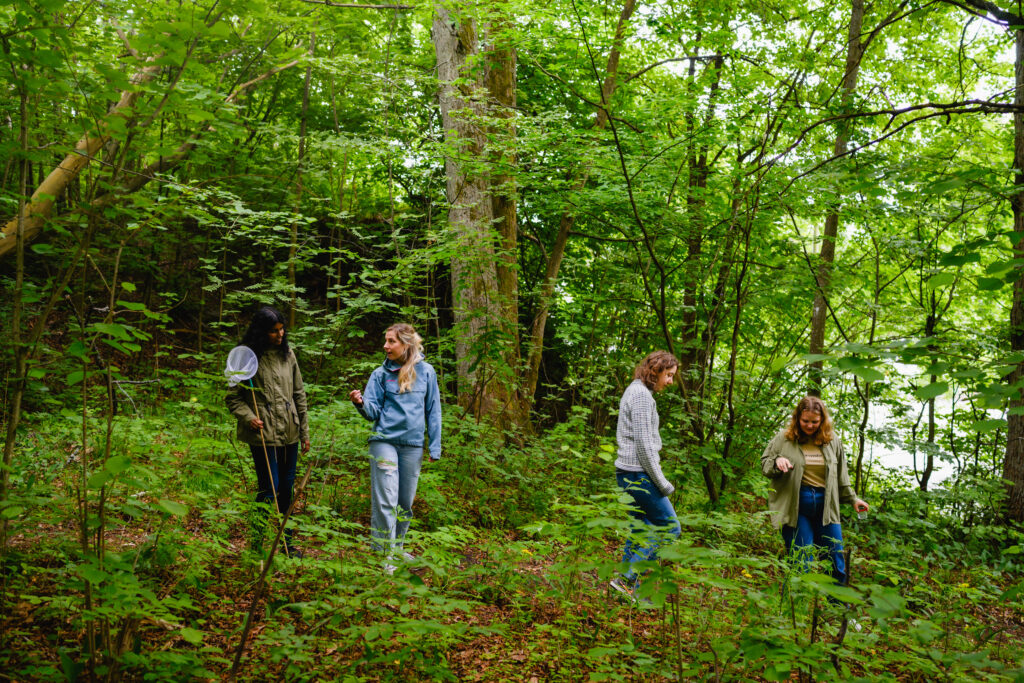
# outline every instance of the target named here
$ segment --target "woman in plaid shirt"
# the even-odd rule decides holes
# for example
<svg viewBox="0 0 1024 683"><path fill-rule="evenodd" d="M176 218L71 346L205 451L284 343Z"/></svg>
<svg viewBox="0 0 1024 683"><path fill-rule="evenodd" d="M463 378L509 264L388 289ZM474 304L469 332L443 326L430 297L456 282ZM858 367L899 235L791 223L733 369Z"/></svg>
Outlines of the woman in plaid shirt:
<svg viewBox="0 0 1024 683"><path fill-rule="evenodd" d="M653 393L661 391L672 383L678 367L678 360L667 351L655 351L648 355L635 369L633 382L627 387L620 401L617 430L618 456L615 463L618 486L633 497L634 507L629 514L640 523L635 526L633 533L648 536L639 541L634 537L627 540L622 561L631 564L627 572L612 580L610 586L634 600L639 583L639 574L631 566L637 562L657 560L657 549L667 536L679 537L680 527L676 514L668 497L675 489L662 472L659 453L662 445L659 432L659 419Z"/></svg>

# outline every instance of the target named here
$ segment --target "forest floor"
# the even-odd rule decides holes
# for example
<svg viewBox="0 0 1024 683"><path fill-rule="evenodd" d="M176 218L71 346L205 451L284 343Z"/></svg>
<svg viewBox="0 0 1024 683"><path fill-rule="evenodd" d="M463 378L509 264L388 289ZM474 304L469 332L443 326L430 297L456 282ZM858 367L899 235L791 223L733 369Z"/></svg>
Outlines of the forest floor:
<svg viewBox="0 0 1024 683"><path fill-rule="evenodd" d="M342 551L304 541L304 559L274 558L277 565L259 602L238 675L245 680L309 679L316 666L300 676L290 661L267 656L266 646L277 639L300 638L312 660L330 658L329 672L358 672L364 680L421 680L422 668L403 673L409 643L403 633L382 631L373 657L367 657L367 632L396 618L413 619L418 615L417 599L429 603L432 591L473 594L474 599L442 616L441 625L469 627L434 654L444 660L445 678L470 681L514 681L589 680L622 679L622 668L610 660L639 653L662 657L670 663L660 675L640 673L628 680L719 678L728 671L728 664L718 665L713 643L743 629L748 621L729 608L730 587L698 590L688 585L655 608L640 609L628 604L591 570L581 571L566 595L561 553L544 553L522 546L510 566L508 548L531 542L521 532L502 532L450 550L448 566L440 569L428 562L401 568L391 577L370 566L356 539ZM74 588L60 583L66 555L53 550L73 547L78 541L74 522L41 524L8 539L11 555L25 559L19 583L24 594L3 617L6 647L22 652L21 660L60 662L62 652L84 638L80 614L51 609ZM193 614L200 614L208 671L223 678L239 642L241 624L252 605L259 562L248 549L248 524L237 519L219 545L222 550L201 589L187 589ZM362 592L367 600L346 625L357 626L363 637L315 635L324 615L309 616L300 606L314 603L331 582L310 577L329 565L361 565L362 585L350 584L349 603L358 604ZM949 626L962 632L941 634L935 639L975 636L1014 659L1024 641L1024 613L1011 606L977 605ZM154 649L170 652L197 648L183 633L181 622L152 616L120 624L136 640ZM125 524L107 530L105 546L110 553L138 552L152 540L152 531ZM866 657L885 647L885 637L861 608L856 617L860 629L846 634L860 643ZM800 637L806 642L837 643L843 620L834 611ZM184 523L188 534L199 543L215 542L199 514L193 512ZM158 590L162 598L181 590L180 575L169 569ZM743 680L780 680L779 675L745 669ZM844 670L848 675L871 677L871 672L853 659ZM894 680L922 680L920 672L906 671ZM401 594L405 584L426 589L412 596ZM620 551L610 541L602 549L611 557ZM457 574L468 574L468 586L458 587ZM733 579L753 578L746 570L737 570ZM6 675L9 680L45 680L41 678ZM795 667L791 679L800 680Z"/></svg>
<svg viewBox="0 0 1024 683"><path fill-rule="evenodd" d="M409 548L419 559L388 576L367 542L369 499L360 460L312 458L315 476L297 504L293 522L302 560L275 554L264 585L259 580L272 534L266 534L262 554L250 548L251 467L220 438L203 436L199 427L169 423L158 433L126 427L125 457L94 465L88 478L75 450L48 451L40 437L37 460L23 460L21 512L10 520L2 565L0 681L87 680L90 668L96 680L223 680L229 676L249 611L254 615L237 670L238 680L423 681L785 680L1020 681L1024 675L1022 584L1014 548L987 551L984 562L930 527L910 527L902 514L878 512L871 525L844 528L853 556L853 591L838 596L853 603L848 612L825 600L835 590L826 576L789 574L759 495L736 499L728 510L710 511L692 500L679 501L683 538L665 547L645 583L653 608L631 605L609 587L630 524L614 493L572 494L593 472L575 472L568 483L544 473L495 487L476 460L452 458L423 471ZM518 477L538 455L524 452L523 461L502 463ZM90 515L83 525L79 494L88 491ZM167 447L177 433L190 435L184 449ZM190 402L183 404L198 425L207 418ZM331 451L358 452L340 439ZM486 522L515 513L516 524ZM557 479L565 491L541 488ZM586 464L599 473L605 462Z"/></svg>

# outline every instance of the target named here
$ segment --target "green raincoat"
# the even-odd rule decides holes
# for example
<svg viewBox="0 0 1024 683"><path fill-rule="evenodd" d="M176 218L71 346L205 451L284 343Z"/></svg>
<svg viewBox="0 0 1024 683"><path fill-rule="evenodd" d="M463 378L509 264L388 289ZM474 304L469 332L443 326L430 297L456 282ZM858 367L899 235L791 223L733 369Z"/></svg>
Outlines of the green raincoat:
<svg viewBox="0 0 1024 683"><path fill-rule="evenodd" d="M285 357L276 349L268 349L260 359L258 371L251 381L254 388L259 417L264 423L263 436L267 446L282 446L309 439L307 404L302 378L294 352L290 349ZM261 445L260 432L251 428L250 421L257 417L253 404L253 391L250 387L250 381L244 381L232 388L226 396L226 403L230 411L237 419L237 438L248 445Z"/></svg>
<svg viewBox="0 0 1024 683"><path fill-rule="evenodd" d="M784 430L779 432L769 444L761 456L762 474L772 479L773 490L769 498L769 508L772 513L772 523L777 529L783 526L796 527L799 514L799 494L805 463L805 457L800 445L787 439ZM858 497L850 483L845 452L840 438L836 435L832 440L821 447L825 463L825 491L823 524L841 523L840 514L840 503L853 503ZM781 473L775 464L778 457L785 457L794 465L788 473Z"/></svg>

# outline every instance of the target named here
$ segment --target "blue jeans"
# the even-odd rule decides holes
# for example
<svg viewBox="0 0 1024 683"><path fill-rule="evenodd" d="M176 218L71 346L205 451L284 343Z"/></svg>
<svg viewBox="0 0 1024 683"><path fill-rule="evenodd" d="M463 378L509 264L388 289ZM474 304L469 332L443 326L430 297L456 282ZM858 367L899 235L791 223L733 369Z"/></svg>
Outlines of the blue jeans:
<svg viewBox="0 0 1024 683"><path fill-rule="evenodd" d="M831 575L838 585L846 585L847 577L842 540L842 532L840 523L823 524L825 489L802 485L799 494L799 511L797 527L783 526L781 530L787 551L802 562L803 571L807 571L813 558L817 553L814 548L824 549L831 560L832 566Z"/></svg>
<svg viewBox="0 0 1024 683"><path fill-rule="evenodd" d="M616 474L619 487L630 494L635 504L629 514L641 524L634 525L633 534L643 534L647 536L642 541L634 538L627 539L623 555L623 562L628 562L631 566L623 578L635 584L639 576L632 568L633 563L657 559L657 549L669 537L676 538L680 536L681 530L675 511L668 498L662 494L644 472L629 472L617 469Z"/></svg>
<svg viewBox="0 0 1024 683"><path fill-rule="evenodd" d="M379 441L371 441L369 445L371 490L371 534L374 548L387 553L400 552L412 518L412 507L422 463L423 446L398 446Z"/></svg>

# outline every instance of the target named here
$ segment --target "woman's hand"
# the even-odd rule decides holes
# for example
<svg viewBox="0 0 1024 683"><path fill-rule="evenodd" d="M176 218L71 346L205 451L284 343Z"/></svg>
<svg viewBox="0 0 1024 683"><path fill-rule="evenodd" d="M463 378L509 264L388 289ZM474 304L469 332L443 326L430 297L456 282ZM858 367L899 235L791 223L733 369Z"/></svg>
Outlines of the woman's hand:
<svg viewBox="0 0 1024 683"><path fill-rule="evenodd" d="M854 502L854 507L857 512L867 512L870 510L870 506L863 500L858 498Z"/></svg>
<svg viewBox="0 0 1024 683"><path fill-rule="evenodd" d="M363 400L362 395L360 390L356 389L351 391L349 395L350 400L357 406L363 404Z"/></svg>
<svg viewBox="0 0 1024 683"><path fill-rule="evenodd" d="M263 421L257 418L253 418L249 423L250 428L256 431L261 431L264 425Z"/></svg>
<svg viewBox="0 0 1024 683"><path fill-rule="evenodd" d="M302 446L301 450L303 454L305 454L309 452L311 445L310 441L307 439L302 442Z"/></svg>
<svg viewBox="0 0 1024 683"><path fill-rule="evenodd" d="M793 467L792 463L788 458L784 457L778 457L775 461L775 465L778 470L783 473L789 472Z"/></svg>

